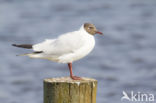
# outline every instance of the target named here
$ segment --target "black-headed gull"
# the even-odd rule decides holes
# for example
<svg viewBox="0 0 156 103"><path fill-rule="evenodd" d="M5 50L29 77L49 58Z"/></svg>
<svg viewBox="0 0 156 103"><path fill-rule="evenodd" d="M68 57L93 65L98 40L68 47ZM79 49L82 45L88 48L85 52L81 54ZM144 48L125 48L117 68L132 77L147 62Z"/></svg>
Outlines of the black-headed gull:
<svg viewBox="0 0 156 103"><path fill-rule="evenodd" d="M102 34L101 32L97 31L96 27L93 24L89 23L84 23L78 31L77 31L66 33L62 35L55 39L48 39L40 43L32 45L33 44L20 44L22 45L13 44L11 45L18 47L29 49L33 49L34 52L33 53L23 54L23 56L28 56L32 58L48 59L48 60L61 63L68 63L68 65L70 72L70 77L74 80L79 80L82 78L73 75L72 70L72 62L73 62L80 59L84 57L91 52L95 45L95 41L94 36L96 34Z"/></svg>

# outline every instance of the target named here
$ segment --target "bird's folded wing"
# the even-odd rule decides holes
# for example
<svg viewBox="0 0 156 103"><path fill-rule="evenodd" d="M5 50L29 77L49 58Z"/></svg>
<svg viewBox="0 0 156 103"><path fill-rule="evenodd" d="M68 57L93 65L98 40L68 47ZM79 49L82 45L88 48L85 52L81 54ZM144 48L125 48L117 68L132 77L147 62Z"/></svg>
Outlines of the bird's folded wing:
<svg viewBox="0 0 156 103"><path fill-rule="evenodd" d="M61 36L56 39L48 39L43 42L40 43L33 46L33 50L36 51L42 51L47 54L56 55L62 55L74 52L74 51L79 49L83 46L84 42L84 40L76 33L78 32L70 32L72 33L65 34Z"/></svg>

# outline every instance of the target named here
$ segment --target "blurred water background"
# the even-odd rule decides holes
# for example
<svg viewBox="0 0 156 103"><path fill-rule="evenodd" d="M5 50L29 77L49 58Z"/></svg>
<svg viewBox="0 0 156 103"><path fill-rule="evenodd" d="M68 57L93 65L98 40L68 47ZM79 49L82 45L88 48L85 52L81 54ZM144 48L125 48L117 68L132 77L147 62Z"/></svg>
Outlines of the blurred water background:
<svg viewBox="0 0 156 103"><path fill-rule="evenodd" d="M90 22L96 25L98 29L104 33L104 36L96 35L96 46L92 52L88 56L81 60L74 63L74 73L79 76L91 77L98 80L97 103L122 103L120 99L122 96L122 91L130 91L156 94L156 22L156 0L0 0L0 103L43 103L43 79L45 78L67 76L69 75L68 69L66 64L59 64L48 61L47 60L31 59L27 57L17 57L16 54L27 53L31 51L18 48L11 47L11 43L38 43L47 38L54 38L61 34L79 29L82 24L86 22Z"/></svg>

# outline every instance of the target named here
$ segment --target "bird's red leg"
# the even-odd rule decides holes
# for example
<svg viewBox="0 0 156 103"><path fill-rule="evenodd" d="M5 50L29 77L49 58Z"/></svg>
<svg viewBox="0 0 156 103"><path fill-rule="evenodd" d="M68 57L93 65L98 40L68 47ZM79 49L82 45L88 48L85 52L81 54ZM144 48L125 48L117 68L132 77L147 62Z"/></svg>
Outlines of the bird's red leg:
<svg viewBox="0 0 156 103"><path fill-rule="evenodd" d="M68 65L70 73L70 77L74 80L81 80L81 78L73 75L72 70L72 63L68 63Z"/></svg>

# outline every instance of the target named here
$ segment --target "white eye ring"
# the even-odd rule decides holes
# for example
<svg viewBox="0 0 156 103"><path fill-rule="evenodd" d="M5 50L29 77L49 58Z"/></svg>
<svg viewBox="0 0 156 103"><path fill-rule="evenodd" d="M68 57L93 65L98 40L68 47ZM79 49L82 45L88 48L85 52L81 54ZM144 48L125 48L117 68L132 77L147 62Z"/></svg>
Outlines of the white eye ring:
<svg viewBox="0 0 156 103"><path fill-rule="evenodd" d="M88 29L92 29L92 27L88 27Z"/></svg>

